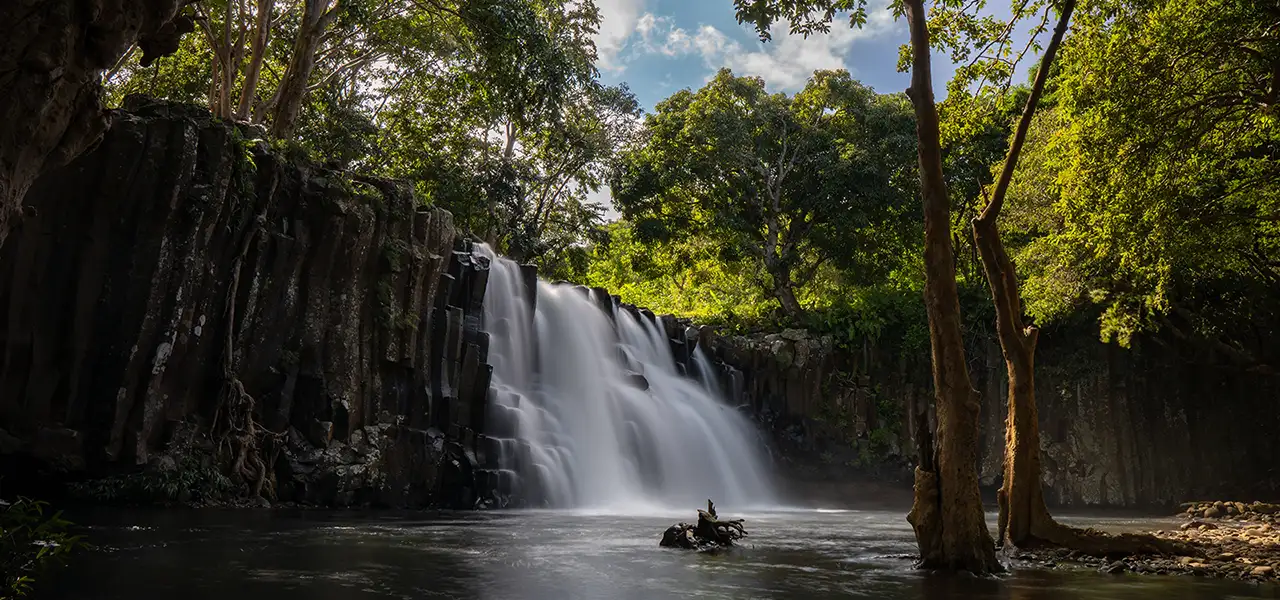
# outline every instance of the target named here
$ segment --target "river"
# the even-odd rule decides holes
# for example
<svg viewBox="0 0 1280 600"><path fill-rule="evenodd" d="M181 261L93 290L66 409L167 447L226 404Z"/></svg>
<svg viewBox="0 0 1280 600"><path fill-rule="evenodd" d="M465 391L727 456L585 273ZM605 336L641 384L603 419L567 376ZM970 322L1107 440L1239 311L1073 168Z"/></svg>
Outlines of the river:
<svg viewBox="0 0 1280 600"><path fill-rule="evenodd" d="M977 598L1039 600L1194 600L1280 597L1280 587L1200 578L1101 574L1088 570L1020 570L994 580L919 572L902 556L915 548L903 510L774 511L733 514L732 507L718 506L722 515L746 517L749 535L746 545L718 555L658 548L657 541L666 525L693 517L693 507L681 513L627 516L569 511L379 512L181 510L140 512L117 511L77 515L96 549L84 552L41 582L41 599L310 600L459 598L541 600L687 598L724 599L797 599L838 598L908 599ZM1075 522L1098 525L1110 530L1174 526L1174 521L1093 518Z"/></svg>

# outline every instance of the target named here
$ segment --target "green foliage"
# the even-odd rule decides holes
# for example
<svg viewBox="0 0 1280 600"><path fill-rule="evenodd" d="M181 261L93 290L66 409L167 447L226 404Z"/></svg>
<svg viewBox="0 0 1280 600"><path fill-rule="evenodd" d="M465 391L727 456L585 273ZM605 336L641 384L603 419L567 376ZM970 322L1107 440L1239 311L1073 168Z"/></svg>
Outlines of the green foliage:
<svg viewBox="0 0 1280 600"><path fill-rule="evenodd" d="M641 143L624 154L611 182L616 205L636 226L631 232L641 243L666 242L692 235L705 240L719 262L732 263L738 275L753 278L762 295L776 299L785 314L796 319L803 310L799 299L828 263L840 268L846 277L873 281L895 268L918 228L916 217L913 120L906 100L900 95L878 96L842 71L817 71L804 90L792 97L765 93L764 81L723 71L698 92L682 91L658 104L656 113L647 117Z"/></svg>
<svg viewBox="0 0 1280 600"><path fill-rule="evenodd" d="M314 40L314 66L303 84L298 118L283 139L271 143L292 162L322 162L333 169L352 169L411 181L423 202L451 210L460 224L519 260L537 263L544 273L575 275L585 271L586 246L602 220L603 208L587 200L598 189L615 150L629 137L640 108L625 86L610 87L599 84L592 38L600 23L599 11L590 0L433 0L429 2L362 0L249 0L239 4L197 4L187 9L199 16L197 32L184 37L176 54L143 68L135 51L103 79L112 105L131 92L205 104L221 117L248 120L275 129L289 88L286 83L307 40ZM257 11L269 7L272 21L257 85L249 85ZM324 25L316 38L299 18L313 9ZM229 83L220 67L232 65Z"/></svg>
<svg viewBox="0 0 1280 600"><path fill-rule="evenodd" d="M164 455L143 470L69 484L70 492L79 498L103 504L130 505L161 505L173 503L206 502L223 498L233 492L234 485L217 467L211 455L196 445L193 439L182 437L172 442Z"/></svg>
<svg viewBox="0 0 1280 600"><path fill-rule="evenodd" d="M31 592L35 577L42 568L63 558L69 553L83 546L82 537L67 533L71 524L61 517L61 511L49 514L47 502L20 497L11 503L0 499L0 578L0 600L10 600L25 597Z"/></svg>
<svg viewBox="0 0 1280 600"><path fill-rule="evenodd" d="M1134 333L1161 327L1208 340L1232 353L1267 347L1256 327L1275 322L1274 293L1280 283L1280 127L1274 66L1280 63L1280 12L1261 3L1216 0L1207 2L1112 3L1078 18L1075 33L1063 47L1056 109L1038 116L1010 198L1025 227L1038 234L1017 255L1027 278L1028 311L1043 319L1060 319L1086 302L1103 306L1102 337L1126 343Z"/></svg>
<svg viewBox="0 0 1280 600"><path fill-rule="evenodd" d="M751 23L756 26L757 32L762 40L771 40L770 29L775 21L784 20L790 23L790 33L806 35L829 32L831 23L840 12L848 13L850 26L857 28L865 24L867 17L866 0L734 0L737 19L739 23Z"/></svg>

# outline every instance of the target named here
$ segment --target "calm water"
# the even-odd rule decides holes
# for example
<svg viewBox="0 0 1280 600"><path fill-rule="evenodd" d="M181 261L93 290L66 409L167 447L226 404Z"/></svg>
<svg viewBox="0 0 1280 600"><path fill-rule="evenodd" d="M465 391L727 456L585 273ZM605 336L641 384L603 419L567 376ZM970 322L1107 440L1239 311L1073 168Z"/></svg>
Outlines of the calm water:
<svg viewBox="0 0 1280 600"><path fill-rule="evenodd" d="M1171 599L1280 598L1280 588L1195 578L1097 574L1091 571L1022 571L997 579L932 575L911 569L909 561L893 556L913 552L911 532L901 510L746 513L749 544L719 556L658 548L661 530L688 514L625 517L564 512L421 513L217 511L120 512L80 516L98 550L82 554L64 569L45 578L43 598L65 599L310 600L464 598L468 599L817 598L991 598L1032 600L1087 599ZM1105 526L1114 530L1161 523L1110 520Z"/></svg>

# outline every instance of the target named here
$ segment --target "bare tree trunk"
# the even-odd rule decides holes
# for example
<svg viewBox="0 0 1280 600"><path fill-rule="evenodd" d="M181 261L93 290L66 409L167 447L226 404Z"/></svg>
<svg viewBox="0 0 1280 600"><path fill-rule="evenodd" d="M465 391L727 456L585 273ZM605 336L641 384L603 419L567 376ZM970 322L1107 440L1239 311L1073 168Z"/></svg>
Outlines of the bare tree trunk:
<svg viewBox="0 0 1280 600"><path fill-rule="evenodd" d="M39 174L60 166L97 142L108 124L101 105L100 75L112 66L136 41L143 50L145 64L176 49L176 39L190 29L190 21L178 16L180 0L126 0L88 5L74 0L7 0L0 3L0 107L0 245L21 218L23 197Z"/></svg>
<svg viewBox="0 0 1280 600"><path fill-rule="evenodd" d="M213 112L216 117L224 119L230 117L230 99L237 66L233 60L234 51L232 39L232 25L235 0L227 0L224 16L223 29L219 47L217 51L222 58L220 62L221 68L218 79L217 93L212 101L215 107Z"/></svg>
<svg viewBox="0 0 1280 600"><path fill-rule="evenodd" d="M997 222L1022 147L1054 58L1064 36L1076 1L1065 0L1057 26L1043 57L1005 162L989 203L973 224L974 234L997 312L997 330L1008 373L1008 407L1003 482L999 495L999 528L1001 541L1015 547L1061 546L1092 555L1109 556L1124 554L1198 554L1197 549L1144 534L1113 535L1061 525L1052 518L1044 501L1040 465L1041 456L1034 379L1034 359L1038 329L1023 324L1016 270L1000 239Z"/></svg>
<svg viewBox="0 0 1280 600"><path fill-rule="evenodd" d="M1034 379L1034 356L1038 334L1037 328L1023 324L1016 270L1001 241L997 221L1023 145L1055 56L1064 36L1076 1L1066 0L1056 28L1043 56L992 197L982 212L973 222L974 240L980 254L997 313L997 332L1008 372L1008 403L1003 482L999 495L999 530L1002 544L1007 542L1014 546L1032 546L1038 541L1058 537L1059 527L1052 518L1043 499L1040 465L1041 456Z"/></svg>
<svg viewBox="0 0 1280 600"><path fill-rule="evenodd" d="M256 0L258 12L256 18L251 50L250 61L246 69L244 85L242 89L235 117L239 120L247 120L250 115L265 56L265 50L271 30L270 23L275 0Z"/></svg>
<svg viewBox="0 0 1280 600"><path fill-rule="evenodd" d="M960 314L950 233L949 200L943 176L938 116L932 90L929 37L923 0L905 0L909 24L912 56L912 84L908 91L917 117L918 152L925 221L926 306L930 331L937 425L935 457L922 457L915 475L915 500L908 518L916 532L922 567L966 570L979 575L1003 570L995 555L994 543L985 523L978 483L977 467L979 398L967 371L960 325Z"/></svg>
<svg viewBox="0 0 1280 600"><path fill-rule="evenodd" d="M315 64L315 58L323 33L336 17L340 4L340 0L335 1L332 7L327 7L329 0L306 0L292 54L275 99L272 112L272 136L283 139L292 137L308 86L308 82Z"/></svg>

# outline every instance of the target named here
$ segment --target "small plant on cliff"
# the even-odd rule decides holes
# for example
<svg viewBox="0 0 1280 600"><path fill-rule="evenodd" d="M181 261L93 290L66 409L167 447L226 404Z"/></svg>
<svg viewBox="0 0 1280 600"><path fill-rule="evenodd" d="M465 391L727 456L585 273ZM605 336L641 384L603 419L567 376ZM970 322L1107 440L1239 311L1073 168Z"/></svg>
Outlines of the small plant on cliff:
<svg viewBox="0 0 1280 600"><path fill-rule="evenodd" d="M390 239L381 246L381 255L386 264L387 269L394 274L402 271L404 267L406 258L411 254L412 250L408 243L399 239Z"/></svg>
<svg viewBox="0 0 1280 600"><path fill-rule="evenodd" d="M105 504L145 505L196 502L215 500L229 495L234 487L231 481L217 469L208 453L189 440L175 441L165 455L144 470L71 484L72 493L81 498Z"/></svg>
<svg viewBox="0 0 1280 600"><path fill-rule="evenodd" d="M377 282L376 290L378 305L378 310L376 314L376 320L379 326L389 329L397 327L400 321L400 312L393 287L389 279L383 278Z"/></svg>
<svg viewBox="0 0 1280 600"><path fill-rule="evenodd" d="M40 569L60 559L73 550L83 545L80 536L70 535L67 531L71 524L62 518L60 512L48 513L48 503L20 497L14 502L0 501L0 600L10 600L24 597L30 593L35 576Z"/></svg>

